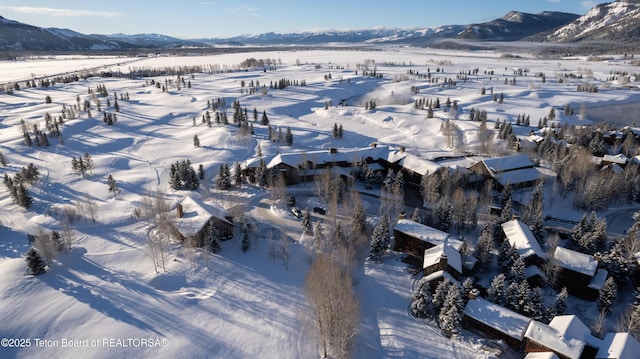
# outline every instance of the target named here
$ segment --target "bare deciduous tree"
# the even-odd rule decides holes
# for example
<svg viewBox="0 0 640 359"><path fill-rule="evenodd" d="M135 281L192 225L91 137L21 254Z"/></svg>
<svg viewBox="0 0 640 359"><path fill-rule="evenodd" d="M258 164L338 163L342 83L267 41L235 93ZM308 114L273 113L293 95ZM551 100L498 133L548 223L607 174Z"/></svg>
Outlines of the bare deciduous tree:
<svg viewBox="0 0 640 359"><path fill-rule="evenodd" d="M315 334L322 353L323 358L327 358L329 354L336 358L350 358L358 325L359 303L352 282L351 274L338 265L330 255L318 254L306 278L304 290L308 303L306 316L309 320L310 328Z"/></svg>

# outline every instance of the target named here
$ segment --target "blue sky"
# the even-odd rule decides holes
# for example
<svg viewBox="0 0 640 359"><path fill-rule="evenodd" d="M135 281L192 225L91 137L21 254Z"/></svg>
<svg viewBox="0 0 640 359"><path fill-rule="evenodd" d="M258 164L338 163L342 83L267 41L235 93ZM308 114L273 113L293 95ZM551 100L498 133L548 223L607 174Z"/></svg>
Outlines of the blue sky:
<svg viewBox="0 0 640 359"><path fill-rule="evenodd" d="M512 10L534 13L542 11L563 11L582 15L596 4L604 1L558 0L490 0L486 1L470 0L371 0L367 1L341 0L281 0L259 1L205 0L112 0L98 1L76 0L0 0L0 15L6 18L42 27L66 28L87 34L136 33L158 33L181 38L220 37L229 37L242 34L258 34L268 32L296 32L310 30L339 29L358 29L379 27L402 28L475 23L497 18Z"/></svg>

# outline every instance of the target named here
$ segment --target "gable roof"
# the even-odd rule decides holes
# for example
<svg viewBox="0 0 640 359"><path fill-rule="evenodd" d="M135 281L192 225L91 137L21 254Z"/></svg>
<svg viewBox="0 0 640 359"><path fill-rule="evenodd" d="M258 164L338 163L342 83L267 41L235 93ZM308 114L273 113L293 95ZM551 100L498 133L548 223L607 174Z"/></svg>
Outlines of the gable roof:
<svg viewBox="0 0 640 359"><path fill-rule="evenodd" d="M517 219L514 219L502 224L501 226L505 234L510 245L514 247L522 258L526 258L532 255L535 255L542 259L546 258L545 254L531 231L527 225Z"/></svg>
<svg viewBox="0 0 640 359"><path fill-rule="evenodd" d="M527 328L532 320L525 316L517 313L506 308L488 301L480 297L469 300L464 310L465 315L477 321L511 337L520 341L523 340Z"/></svg>
<svg viewBox="0 0 640 359"><path fill-rule="evenodd" d="M442 244L451 236L447 233L431 227L421 224L409 219L401 219L395 224L394 230L401 232L410 236L429 243L436 245Z"/></svg>
<svg viewBox="0 0 640 359"><path fill-rule="evenodd" d="M526 154L517 154L512 156L489 158L482 161L492 175L509 171L512 171L527 168L533 168L534 165Z"/></svg>
<svg viewBox="0 0 640 359"><path fill-rule="evenodd" d="M458 273L462 274L462 257L459 251L462 245L462 242L457 240L447 240L442 244L438 245L425 250L423 264L423 268L429 267L438 263L443 255L446 256L448 265L455 269Z"/></svg>
<svg viewBox="0 0 640 359"><path fill-rule="evenodd" d="M208 204L192 197L188 196L179 203L182 206L183 214L181 218L177 218L174 222L175 227L183 236L188 237L193 236L200 232L209 222L213 217L227 224L233 224L226 218L230 216L223 208L215 204Z"/></svg>
<svg viewBox="0 0 640 359"><path fill-rule="evenodd" d="M546 324L532 320L524 336L526 338L542 345L547 348L565 357L572 359L579 359L585 346L585 342L578 339L566 337L557 330Z"/></svg>
<svg viewBox="0 0 640 359"><path fill-rule="evenodd" d="M603 340L601 345L596 355L596 359L636 359L640 351L640 344L633 336L628 333L608 333Z"/></svg>
<svg viewBox="0 0 640 359"><path fill-rule="evenodd" d="M428 160L423 159L411 154L406 154L406 156L400 161L400 165L405 169L409 170L420 175L432 174L443 167L439 164Z"/></svg>
<svg viewBox="0 0 640 359"><path fill-rule="evenodd" d="M295 152L279 154L272 157L269 161L265 161L267 168L272 168L280 164L284 164L293 167L298 168L303 162L308 161L318 165L339 162L344 162L355 163L363 158L384 159L389 156L390 150L388 146L378 146L372 147L349 149L340 148L334 153L329 149L314 151Z"/></svg>
<svg viewBox="0 0 640 359"><path fill-rule="evenodd" d="M629 159L623 154L611 155L607 155L609 154L603 156L603 161L614 163L621 165L625 165Z"/></svg>
<svg viewBox="0 0 640 359"><path fill-rule="evenodd" d="M598 264L597 260L593 256L558 246L554 253L554 258L558 265L564 268L593 277L596 272Z"/></svg>

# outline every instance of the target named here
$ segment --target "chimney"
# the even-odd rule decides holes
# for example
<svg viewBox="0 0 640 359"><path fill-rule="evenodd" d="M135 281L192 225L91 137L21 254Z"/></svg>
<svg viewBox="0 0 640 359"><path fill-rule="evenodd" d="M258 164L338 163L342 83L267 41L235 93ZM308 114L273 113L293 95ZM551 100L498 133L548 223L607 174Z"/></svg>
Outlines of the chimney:
<svg viewBox="0 0 640 359"><path fill-rule="evenodd" d="M176 209L177 218L182 218L184 213L183 206L181 204L177 204Z"/></svg>
<svg viewBox="0 0 640 359"><path fill-rule="evenodd" d="M374 142L369 145L373 148L377 148L377 144L378 143Z"/></svg>
<svg viewBox="0 0 640 359"><path fill-rule="evenodd" d="M439 260L439 269L443 270L447 270L446 269L448 265L448 258L446 254L444 253L442 253Z"/></svg>
<svg viewBox="0 0 640 359"><path fill-rule="evenodd" d="M479 290L476 288L474 288L469 292L468 297L471 301L472 300L476 299L480 294Z"/></svg>
<svg viewBox="0 0 640 359"><path fill-rule="evenodd" d="M331 149L330 147L329 153L332 154L336 154L338 151L338 149L334 147L332 147Z"/></svg>
<svg viewBox="0 0 640 359"><path fill-rule="evenodd" d="M597 253L593 254L593 258L598 262L600 262L602 259L602 254L599 252L595 252Z"/></svg>
<svg viewBox="0 0 640 359"><path fill-rule="evenodd" d="M401 146L400 148L400 152L403 153L407 150L406 149L405 146Z"/></svg>
<svg viewBox="0 0 640 359"><path fill-rule="evenodd" d="M402 220L406 219L406 212L402 211L404 212L401 212L398 216L398 220Z"/></svg>

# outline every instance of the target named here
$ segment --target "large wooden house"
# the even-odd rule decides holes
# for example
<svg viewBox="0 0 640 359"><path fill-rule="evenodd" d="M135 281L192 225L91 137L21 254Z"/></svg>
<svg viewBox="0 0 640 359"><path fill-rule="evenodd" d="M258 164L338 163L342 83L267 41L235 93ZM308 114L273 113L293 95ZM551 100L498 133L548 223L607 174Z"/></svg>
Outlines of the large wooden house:
<svg viewBox="0 0 640 359"><path fill-rule="evenodd" d="M463 325L468 329L481 334L489 338L498 339L502 340L515 350L517 350L522 346L523 340L531 319L506 308L479 297L469 300L464 310Z"/></svg>
<svg viewBox="0 0 640 359"><path fill-rule="evenodd" d="M553 261L559 268L557 283L557 288L566 287L568 292L572 295L586 299L592 300L596 299L600 290L603 286L608 274L606 270L598 267L598 261L594 256L582 253L561 247L557 247L554 253Z"/></svg>
<svg viewBox="0 0 640 359"><path fill-rule="evenodd" d="M448 239L443 243L425 250L423 262L423 274L433 290L439 283L446 279L453 283L459 282L463 272L463 265L462 256L460 252L463 242L455 239Z"/></svg>
<svg viewBox="0 0 640 359"><path fill-rule="evenodd" d="M508 184L513 188L529 187L535 185L544 175L534 167L534 163L530 160L526 154L517 154L512 156L489 158L484 159L469 167L471 171L484 177L484 178L493 180L497 189L500 190Z"/></svg>
<svg viewBox="0 0 640 359"><path fill-rule="evenodd" d="M436 229L413 221L408 219L400 219L396 224L394 228L394 245L393 250L406 253L423 262L424 254L427 249L443 244L451 236L447 233Z"/></svg>
<svg viewBox="0 0 640 359"><path fill-rule="evenodd" d="M189 239L194 241L199 246L203 246L213 231L218 238L223 240L232 238L233 234L233 223L231 215L219 205L206 203L191 197L186 197L181 202L176 205L176 216L175 220L171 222L173 227L173 233L176 238L182 241Z"/></svg>
<svg viewBox="0 0 640 359"><path fill-rule="evenodd" d="M527 353L540 352L554 352L559 358L566 359L571 359L594 358L598 349L601 345L601 341L592 335L590 330L579 318L574 315L555 316L548 325L540 322L534 321L531 322L525 334L525 350Z"/></svg>

